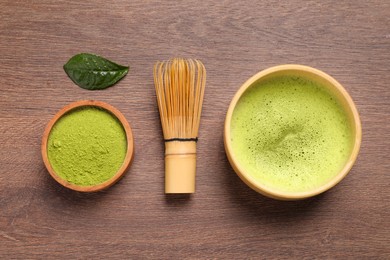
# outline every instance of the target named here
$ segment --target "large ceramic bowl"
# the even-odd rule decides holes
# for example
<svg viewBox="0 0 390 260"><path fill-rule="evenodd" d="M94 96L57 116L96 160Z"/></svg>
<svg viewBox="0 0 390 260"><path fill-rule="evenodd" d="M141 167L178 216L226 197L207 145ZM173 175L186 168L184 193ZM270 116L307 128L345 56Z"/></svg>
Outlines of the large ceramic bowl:
<svg viewBox="0 0 390 260"><path fill-rule="evenodd" d="M348 173L352 167L357 157L360 148L362 133L360 119L355 105L350 96L340 83L330 76L323 72L310 67L299 65L281 65L266 69L258 73L246 81L238 90L231 102L226 117L224 131L224 141L226 153L229 161L231 165L237 174L249 187L262 194L269 197L282 200L296 200L311 197L326 191L334 186L342 180ZM262 81L271 77L285 75L293 75L305 78L315 82L324 87L338 100L338 102L344 109L351 126L352 131L353 145L349 156L341 170L336 175L323 185L314 189L297 192L283 192L278 189L271 188L265 185L251 176L248 171L239 161L235 155L231 142L231 130L232 116L236 106L243 94L254 85Z"/></svg>

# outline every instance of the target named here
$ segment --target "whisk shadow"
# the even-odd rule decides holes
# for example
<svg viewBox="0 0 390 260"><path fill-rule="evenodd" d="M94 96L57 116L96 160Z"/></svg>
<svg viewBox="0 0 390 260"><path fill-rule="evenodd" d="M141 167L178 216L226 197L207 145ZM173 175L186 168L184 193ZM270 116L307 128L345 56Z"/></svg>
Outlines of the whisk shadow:
<svg viewBox="0 0 390 260"><path fill-rule="evenodd" d="M165 201L167 205L174 206L186 205L187 204L191 201L192 195L190 194L165 194Z"/></svg>

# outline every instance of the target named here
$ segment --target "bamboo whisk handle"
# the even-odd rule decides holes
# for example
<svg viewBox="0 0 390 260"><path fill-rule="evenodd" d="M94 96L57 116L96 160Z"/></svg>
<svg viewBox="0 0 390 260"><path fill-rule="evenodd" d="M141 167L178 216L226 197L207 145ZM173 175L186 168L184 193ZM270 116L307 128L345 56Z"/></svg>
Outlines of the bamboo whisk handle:
<svg viewBox="0 0 390 260"><path fill-rule="evenodd" d="M194 193L195 191L196 160L196 142L194 141L185 142L181 141L175 141L171 142L165 142L165 193Z"/></svg>

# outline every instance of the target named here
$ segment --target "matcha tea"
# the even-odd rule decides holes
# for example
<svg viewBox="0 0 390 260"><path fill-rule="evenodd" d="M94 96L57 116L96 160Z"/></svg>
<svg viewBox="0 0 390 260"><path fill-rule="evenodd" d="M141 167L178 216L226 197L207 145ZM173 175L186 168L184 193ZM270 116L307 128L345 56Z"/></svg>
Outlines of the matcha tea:
<svg viewBox="0 0 390 260"><path fill-rule="evenodd" d="M126 134L119 120L110 113L105 110L94 107L86 107L73 110L61 117L54 125L50 133L47 146L48 150L48 158L53 169L60 177L71 183L82 186L90 186L102 183L113 177L120 168L125 158L127 149L127 143Z"/></svg>
<svg viewBox="0 0 390 260"><path fill-rule="evenodd" d="M291 76L277 76L258 83L247 89L238 102L233 113L231 124L231 143L234 154L238 161L250 174L254 179L271 188L284 192L300 192L319 187L338 174L348 158L353 146L352 130L346 114L335 98L322 87L316 83L301 77Z"/></svg>

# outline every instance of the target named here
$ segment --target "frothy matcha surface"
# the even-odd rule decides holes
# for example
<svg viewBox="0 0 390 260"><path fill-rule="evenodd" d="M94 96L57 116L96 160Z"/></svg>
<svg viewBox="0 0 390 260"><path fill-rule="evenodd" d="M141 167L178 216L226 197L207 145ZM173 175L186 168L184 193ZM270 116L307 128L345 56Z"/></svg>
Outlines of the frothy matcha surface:
<svg viewBox="0 0 390 260"><path fill-rule="evenodd" d="M300 192L309 190L320 186L336 175L343 166L351 151L353 143L351 127L349 123L345 112L334 97L316 83L301 77L289 76L278 76L256 84L249 88L240 99L233 113L231 124L231 144L235 155L238 161L250 174L254 179L271 188L286 192Z"/></svg>
<svg viewBox="0 0 390 260"><path fill-rule="evenodd" d="M89 186L99 184L109 179L118 171L122 164L126 155L127 141L125 132L121 124L117 118L105 110L94 107L85 107L87 108L76 109L71 111L60 118L53 127L49 136L48 143L48 157L51 165L55 172L62 178L71 183L82 186Z"/></svg>

